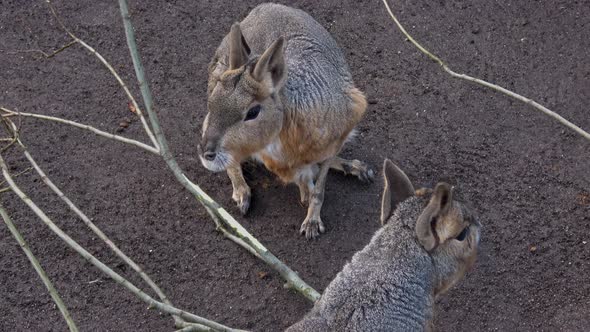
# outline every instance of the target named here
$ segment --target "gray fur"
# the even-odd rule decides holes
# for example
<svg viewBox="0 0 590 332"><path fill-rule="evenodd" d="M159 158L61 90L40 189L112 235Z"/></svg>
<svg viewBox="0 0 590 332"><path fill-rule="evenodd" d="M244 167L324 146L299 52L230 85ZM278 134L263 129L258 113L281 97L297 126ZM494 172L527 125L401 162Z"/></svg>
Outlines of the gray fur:
<svg viewBox="0 0 590 332"><path fill-rule="evenodd" d="M293 111L310 111L314 109L320 109L327 112L341 112L347 109L349 102L345 97L345 92L354 86L348 66L340 49L328 32L316 21L304 11L273 3L264 3L254 8L240 24L244 36L254 56L262 54L272 43L281 37L285 39L285 44L284 54L287 65L288 79L281 93L285 107ZM216 52L214 61L226 67L229 62L229 34L223 40Z"/></svg>
<svg viewBox="0 0 590 332"><path fill-rule="evenodd" d="M414 225L425 203L424 199L413 197L399 204L391 219L374 236L369 244L361 251L356 253L351 260L329 285L310 313L301 321L289 328L287 332L308 331L421 331L426 329L426 324L432 319L434 299L432 295L434 291L434 265L430 256L415 239Z"/></svg>

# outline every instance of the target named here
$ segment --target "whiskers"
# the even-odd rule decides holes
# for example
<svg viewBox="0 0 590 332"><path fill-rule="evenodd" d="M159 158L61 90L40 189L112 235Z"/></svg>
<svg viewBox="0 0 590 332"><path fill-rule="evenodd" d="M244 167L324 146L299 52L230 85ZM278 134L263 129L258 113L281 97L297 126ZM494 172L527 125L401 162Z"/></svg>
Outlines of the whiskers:
<svg viewBox="0 0 590 332"><path fill-rule="evenodd" d="M211 161L205 159L201 156L199 156L202 165L210 171L215 172L220 172L227 169L228 167L237 164L232 156L232 155L224 151L219 151L216 155L215 159Z"/></svg>

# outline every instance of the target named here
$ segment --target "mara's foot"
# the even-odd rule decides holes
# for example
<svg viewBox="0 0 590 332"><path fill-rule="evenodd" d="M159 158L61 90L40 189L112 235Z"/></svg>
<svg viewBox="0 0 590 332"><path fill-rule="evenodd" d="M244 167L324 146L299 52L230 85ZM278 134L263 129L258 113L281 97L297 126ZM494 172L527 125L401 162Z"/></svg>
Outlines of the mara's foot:
<svg viewBox="0 0 590 332"><path fill-rule="evenodd" d="M325 227L320 217L318 215L317 217L307 218L305 220L302 224L300 230L301 234L306 236L307 240L312 239L319 237L320 234L325 232Z"/></svg>

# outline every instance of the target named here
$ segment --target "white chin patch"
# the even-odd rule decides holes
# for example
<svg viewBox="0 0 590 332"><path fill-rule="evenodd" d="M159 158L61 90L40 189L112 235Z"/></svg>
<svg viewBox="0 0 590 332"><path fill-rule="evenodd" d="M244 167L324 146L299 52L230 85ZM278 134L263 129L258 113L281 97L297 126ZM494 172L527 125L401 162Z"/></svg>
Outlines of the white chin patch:
<svg viewBox="0 0 590 332"><path fill-rule="evenodd" d="M216 158L211 161L205 159L201 156L199 156L202 165L210 171L215 172L220 172L226 169L234 161L231 155L225 152L220 151L216 154Z"/></svg>

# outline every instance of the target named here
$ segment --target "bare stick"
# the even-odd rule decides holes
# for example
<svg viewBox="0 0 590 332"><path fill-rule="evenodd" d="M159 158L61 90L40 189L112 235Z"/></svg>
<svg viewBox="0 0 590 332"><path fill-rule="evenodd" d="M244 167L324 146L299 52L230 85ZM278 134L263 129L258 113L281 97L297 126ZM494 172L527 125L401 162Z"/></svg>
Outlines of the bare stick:
<svg viewBox="0 0 590 332"><path fill-rule="evenodd" d="M178 316L188 321L210 327L217 331L240 331L201 317L158 301L154 299L138 288L126 279L111 269L82 247L59 228L14 182L6 164L2 156L0 154L0 166L3 175L10 187L25 204L57 235L70 247L73 249L85 259L110 277L115 281L130 291L143 301L149 304L149 305L169 314Z"/></svg>
<svg viewBox="0 0 590 332"><path fill-rule="evenodd" d="M181 184L194 195L197 200L202 204L213 218L224 224L223 228L232 232L235 236L227 237L242 246L252 253L254 251L258 257L278 272L287 281L287 285L296 290L312 301L319 299L320 294L308 285L293 271L276 257L244 228L224 209L203 191L200 187L189 180L176 162L168 146L167 141L161 129L158 117L153 108L153 101L149 87L145 78L145 73L137 49L134 33L129 14L127 0L119 0L120 9L124 24L128 45L144 102L150 121L159 144L161 153L168 166ZM235 241L236 237L242 241ZM224 231L225 236L229 235Z"/></svg>
<svg viewBox="0 0 590 332"><path fill-rule="evenodd" d="M25 156L29 162L33 167L26 170L27 171L34 168L41 178L44 183L65 202L68 206L83 222L87 226L102 240L110 247L113 252L134 270L148 285L158 296L163 302L169 305L172 305L165 294L141 268L118 248L72 201L50 180L36 162L20 139L16 139L18 143L23 150ZM179 317L173 316L176 326L183 322ZM10 121L10 124L15 132L17 131L16 125ZM14 176L14 177L21 174L25 171Z"/></svg>
<svg viewBox="0 0 590 332"><path fill-rule="evenodd" d="M60 18L52 4L50 0L46 0L47 3L53 15L56 19L61 27L74 41L78 43L85 48L91 53L96 56L99 60L111 73L120 85L131 102L135 110L141 121L145 131L149 137L156 149L159 150L158 143L153 134L144 116L135 99L131 93L126 85L116 71L104 58L104 57L93 48L86 43L80 39L67 28Z"/></svg>
<svg viewBox="0 0 590 332"><path fill-rule="evenodd" d="M10 142L4 146L0 149L0 153L2 153L7 150L16 143L16 142L18 138L18 133L16 132L11 133L13 134L11 138L6 138L6 141ZM6 128L9 132L13 132L12 131L5 118L2 118L2 123Z"/></svg>
<svg viewBox="0 0 590 332"><path fill-rule="evenodd" d="M567 127L579 134L590 141L590 134L561 116L540 104L535 101L492 83L464 74L457 73L452 70L438 57L427 50L414 39L404 28L393 13L388 4L387 0L382 0L389 14L404 36L423 53L436 62L449 74L454 77L473 82L487 87L500 92L511 97L521 101L539 110L549 116L555 119Z"/></svg>
<svg viewBox="0 0 590 332"><path fill-rule="evenodd" d="M29 117L52 121L56 122L70 125L79 128L83 129L88 130L100 136L112 139L129 144L136 146L155 154L159 155L158 149L138 141L109 133L88 125L65 119L33 113L19 112L12 111L4 107L0 107L0 109L8 114L2 115L3 117L10 116L17 116Z"/></svg>
<svg viewBox="0 0 590 332"><path fill-rule="evenodd" d="M0 214L6 225L26 255L31 264L41 279L61 313L71 332L77 332L79 331L66 306L47 275L30 249L28 245L12 221L10 217L2 205L0 203Z"/></svg>
<svg viewBox="0 0 590 332"><path fill-rule="evenodd" d="M55 56L66 49L72 46L78 42L77 40L73 40L56 50L51 53L47 53L40 49L20 50L12 51L8 51L4 53L8 54L31 53L39 53L44 56L43 57L47 59L51 58Z"/></svg>

